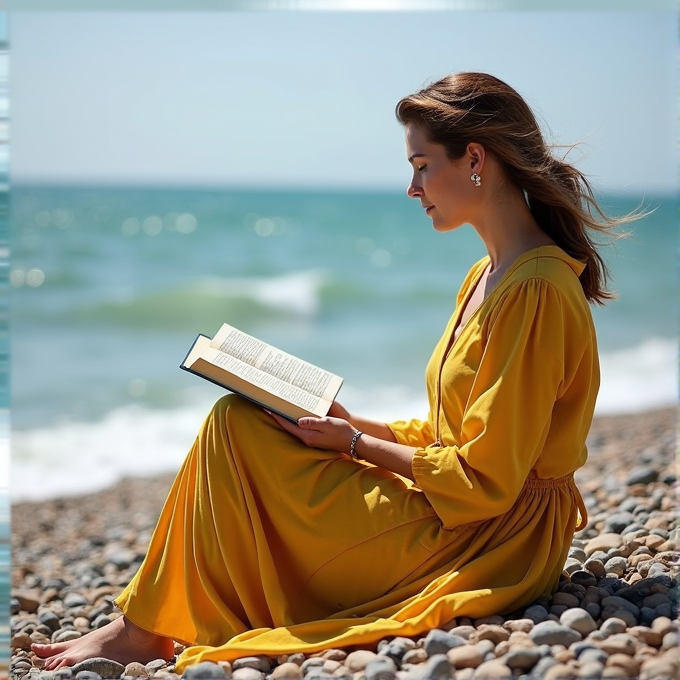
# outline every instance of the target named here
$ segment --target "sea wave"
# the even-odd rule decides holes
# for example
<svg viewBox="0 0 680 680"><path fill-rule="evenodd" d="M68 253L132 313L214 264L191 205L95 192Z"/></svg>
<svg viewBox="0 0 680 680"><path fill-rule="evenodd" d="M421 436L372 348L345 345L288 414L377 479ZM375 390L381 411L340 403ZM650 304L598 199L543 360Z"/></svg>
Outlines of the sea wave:
<svg viewBox="0 0 680 680"><path fill-rule="evenodd" d="M129 290L118 290L106 299L93 303L84 304L66 313L68 319L112 323L117 325L154 328L185 327L189 323L214 322L214 318L229 318L236 323L262 316L277 316L312 317L319 311L322 290L329 277L321 270L310 270L274 277L227 278L217 277L206 277L194 280L182 285L151 292L140 292Z"/></svg>
<svg viewBox="0 0 680 680"><path fill-rule="evenodd" d="M615 351L602 353L600 357L601 369L601 384L596 407L596 414L621 414L635 412L676 405L678 397L678 342L674 339L653 337L648 339L636 346Z"/></svg>

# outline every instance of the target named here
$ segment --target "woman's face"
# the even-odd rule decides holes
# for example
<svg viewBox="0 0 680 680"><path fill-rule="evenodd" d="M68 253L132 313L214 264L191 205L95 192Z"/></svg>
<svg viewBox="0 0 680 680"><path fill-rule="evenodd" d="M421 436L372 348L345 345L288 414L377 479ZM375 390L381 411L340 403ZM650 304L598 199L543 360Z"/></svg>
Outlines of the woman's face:
<svg viewBox="0 0 680 680"><path fill-rule="evenodd" d="M406 126L406 156L413 169L413 175L407 190L408 196L418 199L426 212L431 218L435 229L442 232L454 230L463 224L472 222L480 190L470 179L473 169L473 161L467 153L460 159L453 161L448 158L444 146L429 141L423 128L410 124Z"/></svg>

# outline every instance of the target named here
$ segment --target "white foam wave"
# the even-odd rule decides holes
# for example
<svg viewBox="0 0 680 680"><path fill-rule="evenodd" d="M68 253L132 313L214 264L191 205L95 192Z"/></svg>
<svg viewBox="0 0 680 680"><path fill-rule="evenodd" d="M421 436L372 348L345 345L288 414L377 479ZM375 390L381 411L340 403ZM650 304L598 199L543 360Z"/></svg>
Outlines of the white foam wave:
<svg viewBox="0 0 680 680"><path fill-rule="evenodd" d="M320 290L328 278L322 270L311 270L293 273L277 277L259 278L234 278L228 279L217 277L206 278L199 284L197 293L209 296L224 298L250 298L264 305L280 309L285 309L304 316L310 316L316 313L320 304Z"/></svg>
<svg viewBox="0 0 680 680"><path fill-rule="evenodd" d="M621 350L601 354L601 385L596 408L596 414L619 414L643 411L677 404L678 386L678 344L676 340L665 338L649 338L639 345Z"/></svg>

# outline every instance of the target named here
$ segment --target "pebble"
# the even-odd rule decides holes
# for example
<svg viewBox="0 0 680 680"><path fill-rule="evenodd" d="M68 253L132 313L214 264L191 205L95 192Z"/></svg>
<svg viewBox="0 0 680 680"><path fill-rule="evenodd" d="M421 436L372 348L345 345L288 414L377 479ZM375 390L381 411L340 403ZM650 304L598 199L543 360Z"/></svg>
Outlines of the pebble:
<svg viewBox="0 0 680 680"><path fill-rule="evenodd" d="M590 633L597 629L597 624L589 612L579 608L573 608L566 611L560 616L560 623L576 631L585 637Z"/></svg>
<svg viewBox="0 0 680 680"><path fill-rule="evenodd" d="M504 660L507 666L512 669L529 670L538 662L541 657L541 654L538 647L519 647L512 648L505 656Z"/></svg>
<svg viewBox="0 0 680 680"><path fill-rule="evenodd" d="M529 634L533 642L538 645L545 644L551 645L560 644L567 646L582 639L581 634L571 628L553 621L545 621L538 624L531 630Z"/></svg>
<svg viewBox="0 0 680 680"><path fill-rule="evenodd" d="M439 654L445 654L450 649L466 644L466 640L457 635L437 629L432 629L425 638L423 647L429 657Z"/></svg>
<svg viewBox="0 0 680 680"><path fill-rule="evenodd" d="M573 539L557 589L552 597L543 595L512 614L455 619L433 631L423 630L418 639L389 637L366 650L329 649L309 658L300 653L240 659L233 664L205 662L206 679L259 680L393 680L478 680L485 678L535 680L573 678L588 680L611 678L650 680L679 677L678 623L674 620L678 596L671 568L676 560L679 530L675 529L677 482L672 460L673 427L644 425L648 446L639 445L644 430L631 434L629 419L613 419L612 431L600 441L620 441L619 449L592 444L590 464L576 475L590 516L589 525ZM74 637L107 624L118 615L110 603L140 564L160 506L146 512L134 510L152 496L145 487L154 483L148 479L133 493L126 491L130 505L122 510L127 520L119 521L115 512L101 512L105 498L121 500L105 491L73 502L65 498L57 510L52 502L18 507L13 535L13 587L11 593L11 678L18 680L74 680L77 674L66 668L52 673L29 651L31 641ZM154 677L158 680L179 680L171 661L157 660L145 666L136 662L114 672L120 680ZM79 670L79 680L103 678L96 670ZM199 680L201 664L187 668L184 678ZM51 530L36 534L35 518ZM66 546L63 559L53 546Z"/></svg>
<svg viewBox="0 0 680 680"><path fill-rule="evenodd" d="M449 680L452 675L453 668L446 655L444 654L435 654L426 661L422 668L422 677L428 680Z"/></svg>
<svg viewBox="0 0 680 680"><path fill-rule="evenodd" d="M289 662L285 662L275 667L270 676L271 680L299 680L302 676L302 672L300 666L295 663Z"/></svg>
<svg viewBox="0 0 680 680"><path fill-rule="evenodd" d="M271 668L271 663L268 657L264 656L252 656L250 657L242 657L232 662L232 671L234 672L242 668L251 668L266 674L270 672Z"/></svg>
<svg viewBox="0 0 680 680"><path fill-rule="evenodd" d="M449 662L455 669L468 668L476 668L484 661L484 656L479 648L475 645L465 645L450 649L447 653L447 658Z"/></svg>
<svg viewBox="0 0 680 680"><path fill-rule="evenodd" d="M357 650L349 653L345 661L345 666L353 673L359 671L363 671L368 664L377 657L377 654L368 650Z"/></svg>

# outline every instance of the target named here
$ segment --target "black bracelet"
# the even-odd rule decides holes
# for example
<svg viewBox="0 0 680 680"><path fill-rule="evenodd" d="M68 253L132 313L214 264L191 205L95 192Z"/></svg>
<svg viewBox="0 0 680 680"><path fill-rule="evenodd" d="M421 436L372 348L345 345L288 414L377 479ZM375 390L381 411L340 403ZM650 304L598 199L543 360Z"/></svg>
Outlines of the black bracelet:
<svg viewBox="0 0 680 680"><path fill-rule="evenodd" d="M360 458L356 452L356 446L358 439L364 434L361 430L356 430L352 438L350 446L349 455L355 460L360 460Z"/></svg>

